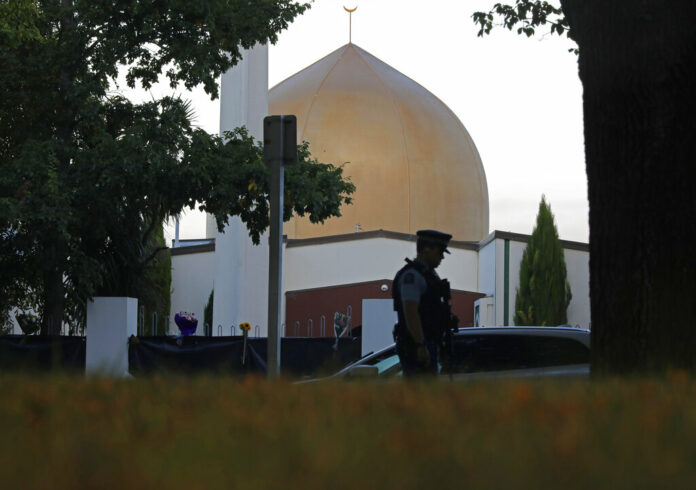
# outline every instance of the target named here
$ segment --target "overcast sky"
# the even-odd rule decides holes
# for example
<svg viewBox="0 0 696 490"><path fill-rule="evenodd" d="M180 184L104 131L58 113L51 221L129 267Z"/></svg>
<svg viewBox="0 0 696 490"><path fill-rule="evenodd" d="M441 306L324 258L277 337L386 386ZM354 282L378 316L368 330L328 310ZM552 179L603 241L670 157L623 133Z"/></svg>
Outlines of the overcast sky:
<svg viewBox="0 0 696 490"><path fill-rule="evenodd" d="M479 38L471 17L473 11L489 9L497 0L431 0L427 3L409 0L316 0L310 10L294 22L269 51L269 86L274 85L348 42L348 15L342 7L359 7L353 15L353 42L431 91L454 111L470 133L480 153L487 176L490 204L490 229L531 234L542 193L550 203L562 239L586 242L588 238L587 180L585 175L582 116L582 87L577 74L577 56L567 51L575 45L566 38L544 34L529 39L500 28L487 37ZM219 131L219 101L210 101L202 90L182 94L194 103L198 125L210 132ZM187 213L181 221L181 238L197 238L205 235L204 219L196 213ZM169 89L159 89L155 95L160 95Z"/></svg>

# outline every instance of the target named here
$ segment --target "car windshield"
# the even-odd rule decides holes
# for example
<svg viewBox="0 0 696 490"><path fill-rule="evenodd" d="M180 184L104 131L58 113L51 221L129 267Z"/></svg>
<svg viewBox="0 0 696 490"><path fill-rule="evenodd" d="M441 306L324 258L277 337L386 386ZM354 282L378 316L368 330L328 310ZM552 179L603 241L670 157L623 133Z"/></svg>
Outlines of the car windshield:
<svg viewBox="0 0 696 490"><path fill-rule="evenodd" d="M394 374L400 370L400 361L397 355L394 354L384 359L373 365L378 368L378 372L380 376Z"/></svg>
<svg viewBox="0 0 696 490"><path fill-rule="evenodd" d="M378 354L371 357L367 356L361 360L356 363L362 365L375 366L383 361L388 359L392 357L396 357L395 352L395 348L392 347L383 351Z"/></svg>
<svg viewBox="0 0 696 490"><path fill-rule="evenodd" d="M343 375L350 372L354 368L357 366L376 366L380 374L385 371L389 370L393 366L394 362L398 365L399 361L395 348L393 345L385 349L376 353L368 353L362 358L347 366L337 373L337 375Z"/></svg>

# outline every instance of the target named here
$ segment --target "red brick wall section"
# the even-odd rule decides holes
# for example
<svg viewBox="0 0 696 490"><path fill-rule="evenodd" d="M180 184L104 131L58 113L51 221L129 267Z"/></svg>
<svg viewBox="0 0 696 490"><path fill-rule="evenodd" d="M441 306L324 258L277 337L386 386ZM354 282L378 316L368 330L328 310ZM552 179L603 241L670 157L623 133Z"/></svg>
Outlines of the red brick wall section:
<svg viewBox="0 0 696 490"><path fill-rule="evenodd" d="M307 290L286 292L286 322L285 335L289 337L297 336L328 337L334 337L333 320L335 312L346 313L352 308L352 327L362 326L362 299L391 299L392 289L392 280L379 280L374 281ZM474 300L485 296L484 294L457 290L452 290L452 312L460 318L460 327L473 326L473 318ZM323 315L325 319L325 330L321 332L321 319ZM383 284L387 286L386 291L382 291Z"/></svg>

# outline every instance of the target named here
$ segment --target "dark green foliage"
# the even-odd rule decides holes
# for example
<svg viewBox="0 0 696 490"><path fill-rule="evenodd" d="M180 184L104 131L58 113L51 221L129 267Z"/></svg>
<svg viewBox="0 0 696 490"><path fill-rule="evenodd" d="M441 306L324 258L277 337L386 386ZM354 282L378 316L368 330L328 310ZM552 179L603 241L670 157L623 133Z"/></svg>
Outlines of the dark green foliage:
<svg viewBox="0 0 696 490"><path fill-rule="evenodd" d="M81 318L86 299L98 294L133 296L141 290L137 282L156 266L161 247L152 245L163 221L200 202L200 208L215 215L219 227L231 216L240 215L255 242L268 225L267 174L259 145L242 129L229 133L224 140L192 126L190 105L172 96L137 105L109 91L120 70L125 70L128 85L148 88L163 76L188 88L201 84L212 97L217 95L216 79L240 59L240 48L276 41L278 32L309 6L288 0L170 0L165 2L94 0L32 1L16 0L0 3L0 219L1 312L26 297L43 318L42 333L56 334L64 317ZM318 222L339 213L340 205L349 203L354 187L342 178L342 169L312 161L305 145L302 163L287 173L286 219L294 211ZM163 291L165 279L156 281Z"/></svg>
<svg viewBox="0 0 696 490"><path fill-rule="evenodd" d="M204 331L205 335L211 335L212 330L213 314L214 290L211 290L208 301L205 307L204 312Z"/></svg>
<svg viewBox="0 0 696 490"><path fill-rule="evenodd" d="M535 227L523 255L520 267L520 280L515 303L515 312L514 321L515 325L557 326L567 323L567 308L572 296L567 277L564 255L550 207L542 196Z"/></svg>
<svg viewBox="0 0 696 490"><path fill-rule="evenodd" d="M511 30L516 27L518 34L523 34L530 37L536 33L537 28L549 25L551 34L565 35L572 38L568 21L560 7L543 0L515 0L514 5L502 3L496 3L490 11L486 12L481 11L475 12L472 16L475 24L479 25L478 37L489 34L495 25L494 21L499 18L503 24L496 24ZM577 49L571 49L570 51L577 53Z"/></svg>
<svg viewBox="0 0 696 490"><path fill-rule="evenodd" d="M160 250L149 263L142 265L142 272L140 276L134 276L132 296L138 298L139 308L144 306L144 335L166 335L168 328L167 319L170 313L171 291L171 256L169 251L166 247L162 226L159 226L147 246L147 251L149 256L156 250ZM154 324L153 329L153 313L156 313Z"/></svg>

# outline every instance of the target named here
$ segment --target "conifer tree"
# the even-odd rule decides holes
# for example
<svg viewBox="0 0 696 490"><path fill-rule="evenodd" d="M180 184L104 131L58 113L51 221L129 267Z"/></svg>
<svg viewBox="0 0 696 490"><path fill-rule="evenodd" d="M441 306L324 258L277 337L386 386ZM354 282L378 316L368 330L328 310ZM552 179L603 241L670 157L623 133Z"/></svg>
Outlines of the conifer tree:
<svg viewBox="0 0 696 490"><path fill-rule="evenodd" d="M572 297L568 281L564 255L550 206L542 195L535 227L523 255L520 267L520 279L515 304L514 325L532 325L549 326L567 324L567 308Z"/></svg>

